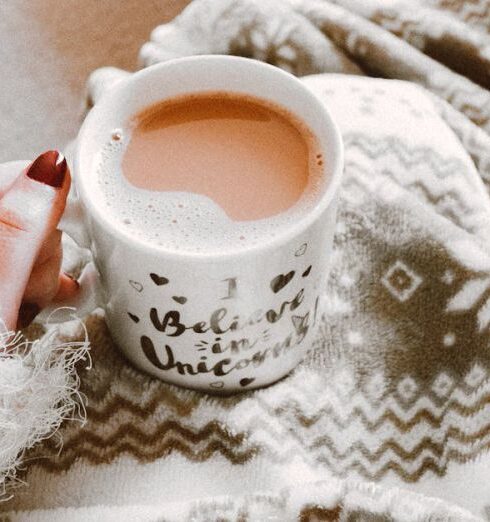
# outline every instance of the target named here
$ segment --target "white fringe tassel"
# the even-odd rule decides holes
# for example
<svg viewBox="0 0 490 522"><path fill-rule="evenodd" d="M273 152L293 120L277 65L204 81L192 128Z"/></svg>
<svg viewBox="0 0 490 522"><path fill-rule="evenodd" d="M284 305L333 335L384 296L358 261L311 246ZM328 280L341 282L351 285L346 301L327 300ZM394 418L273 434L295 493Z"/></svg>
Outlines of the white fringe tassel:
<svg viewBox="0 0 490 522"><path fill-rule="evenodd" d="M41 338L32 342L25 340L20 332L13 334L12 332L0 333L0 500L8 500L7 488L19 482L16 478L16 471L21 463L24 452L39 442L55 434L64 420L69 419L85 422L85 412L84 399L78 391L79 379L75 370L75 364L81 360L90 360L88 353L89 344L85 327L82 325L86 340L63 342L58 338L58 329L52 329Z"/></svg>

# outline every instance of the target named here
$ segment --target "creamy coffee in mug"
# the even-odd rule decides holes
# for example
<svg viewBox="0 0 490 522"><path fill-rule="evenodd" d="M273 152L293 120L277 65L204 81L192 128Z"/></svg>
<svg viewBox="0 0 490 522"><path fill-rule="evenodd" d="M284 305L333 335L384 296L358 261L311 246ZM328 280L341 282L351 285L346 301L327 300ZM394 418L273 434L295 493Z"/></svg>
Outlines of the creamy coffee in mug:
<svg viewBox="0 0 490 522"><path fill-rule="evenodd" d="M258 97L223 91L211 91L171 98L146 108L133 117L121 128L115 130L101 153L98 171L99 188L103 193L107 210L118 220L121 227L138 236L172 250L201 252L224 251L243 248L266 241L275 236L278 228L286 227L314 203L324 182L323 155L318 139L305 123L285 108Z"/></svg>
<svg viewBox="0 0 490 522"><path fill-rule="evenodd" d="M173 60L141 70L109 89L89 112L76 141L73 175L79 199L67 207L62 226L80 245L90 249L94 260L80 276L81 291L72 303L80 315L98 305L104 309L106 322L115 343L135 366L165 381L210 392L249 390L275 382L294 368L311 348L320 322L335 223L337 195L344 163L340 133L322 102L295 77L272 66L254 60L227 56L197 56ZM70 223L79 223L82 216L86 226L83 231Z"/></svg>

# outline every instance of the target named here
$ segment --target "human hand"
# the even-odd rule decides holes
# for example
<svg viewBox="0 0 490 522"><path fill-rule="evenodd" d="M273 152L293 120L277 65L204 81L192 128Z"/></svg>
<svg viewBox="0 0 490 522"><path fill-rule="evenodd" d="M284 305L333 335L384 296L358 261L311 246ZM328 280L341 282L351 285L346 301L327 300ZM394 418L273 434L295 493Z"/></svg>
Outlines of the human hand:
<svg viewBox="0 0 490 522"><path fill-rule="evenodd" d="M56 228L64 210L71 181L66 161L62 154L56 151L48 151L39 156L32 164L23 165L19 162L0 164L0 323L9 331L27 326L44 306L53 301L62 301L78 291L78 283L60 271L62 257L61 232Z"/></svg>

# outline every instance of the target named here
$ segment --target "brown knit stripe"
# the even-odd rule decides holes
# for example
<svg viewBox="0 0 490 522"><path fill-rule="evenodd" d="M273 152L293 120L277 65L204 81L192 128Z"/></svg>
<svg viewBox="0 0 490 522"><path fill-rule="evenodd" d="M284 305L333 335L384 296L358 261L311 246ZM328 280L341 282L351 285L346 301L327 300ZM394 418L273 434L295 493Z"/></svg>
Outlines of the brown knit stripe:
<svg viewBox="0 0 490 522"><path fill-rule="evenodd" d="M326 508L319 506L305 506L302 510L298 518L299 522L336 522L340 521L340 516L342 512L342 508L339 505L334 508Z"/></svg>
<svg viewBox="0 0 490 522"><path fill-rule="evenodd" d="M118 425L118 429L107 436L102 437L91 431L89 427L84 428L78 431L74 437L64 439L63 444L63 453L73 448L80 447L86 444L91 444L98 447L109 447L117 444L120 439L131 439L146 445L153 445L157 444L166 436L171 433L183 438L187 442L194 444L200 443L212 437L218 438L228 445L235 447L242 445L245 441L245 436L243 433L237 434L231 434L228 430L224 429L220 423L216 421L209 422L202 429L195 431L173 420L168 420L158 425L153 432L144 431L133 423L127 423ZM52 438L45 440L44 446L57 452L58 448L56 441Z"/></svg>
<svg viewBox="0 0 490 522"><path fill-rule="evenodd" d="M35 466L54 473L66 472L77 461L83 459L94 465L108 464L122 455L128 455L133 457L141 463L148 463L167 456L174 452L180 453L192 462L204 462L219 453L233 464L243 464L256 456L257 450L253 448L237 451L228 447L219 440L213 440L203 448L198 450L191 448L181 440L173 437L159 443L154 442L151 447L143 445L139 442L123 441L109 447L103 442L100 446L94 445L92 439L90 447L78 447L75 452L63 452L59 458L39 458L32 462L30 466Z"/></svg>
<svg viewBox="0 0 490 522"><path fill-rule="evenodd" d="M481 453L480 448L474 452L466 453L461 453L456 450L448 451L444 464L438 464L431 456L425 457L416 470L408 471L404 468L403 463L392 460L389 461L375 471L367 467L360 461L354 461L348 466L344 468L340 466L338 461L331 460L326 456L319 457L318 461L324 463L329 469L334 470L336 475L340 478L346 478L351 475L351 471L355 471L364 478L370 481L377 481L382 479L387 473L392 472L409 484L419 481L424 474L430 471L440 477L444 476L447 471L447 466L449 462L464 463L470 461L476 457ZM489 450L490 444L488 444L484 449Z"/></svg>
<svg viewBox="0 0 490 522"><path fill-rule="evenodd" d="M477 413L490 404L490 394L484 396L473 405L469 406L459 403L456 399L448 401L440 415L436 415L426 408L419 409L409 420L401 419L396 412L391 409L384 410L383 414L375 420L369 419L364 410L359 407L353 408L345 421L339 417L335 408L327 406L308 416L303 413L301 405L294 400L277 408L272 409L262 401L258 401L269 415L292 416L302 426L309 428L326 418L340 428L345 429L358 419L368 431L377 431L383 424L390 422L402 433L409 431L418 424L426 422L433 427L440 427L445 417L449 414L455 413L464 418L474 417ZM490 429L490 419L488 419L487 430Z"/></svg>
<svg viewBox="0 0 490 522"><path fill-rule="evenodd" d="M93 464L107 464L123 454L129 454L142 463L165 457L174 452L178 452L190 460L201 462L218 453L234 464L242 464L257 455L257 449L253 447L245 448L245 437L244 433L232 434L216 421L210 422L197 432L175 421L167 420L151 432L143 431L134 423L119 425L116 431L107 436L100 436L86 428L77 431L75 437L65 437L61 453L54 439L48 439L29 456L30 464L54 472L67 471L78 459L84 459Z"/></svg>
<svg viewBox="0 0 490 522"><path fill-rule="evenodd" d="M334 441L329 436L325 435L315 441L309 448L315 450L327 450L336 460L340 461L350 459L354 453L360 453L369 463L375 463L379 461L384 454L390 451L402 460L408 463L415 460L423 451L430 451L433 455L439 459L443 459L445 455L449 454L452 450L448 450L446 446L450 438L446 435L441 442L436 442L430 437L423 437L417 445L410 451L405 450L396 440L391 438L387 440L373 452L368 449L362 442L356 442L344 452L339 451L336 446ZM490 437L485 441L480 441L478 437L484 434L490 435L490 429L486 428L479 433L467 438L464 442L468 443L472 456L484 450L490 448ZM466 454L458 451L458 455L462 457Z"/></svg>

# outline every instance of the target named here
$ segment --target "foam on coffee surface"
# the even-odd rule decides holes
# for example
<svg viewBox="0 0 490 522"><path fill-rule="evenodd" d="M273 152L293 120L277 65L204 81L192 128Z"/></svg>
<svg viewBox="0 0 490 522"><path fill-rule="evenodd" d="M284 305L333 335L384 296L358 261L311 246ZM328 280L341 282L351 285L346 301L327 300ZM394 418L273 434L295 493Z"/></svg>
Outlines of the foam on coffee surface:
<svg viewBox="0 0 490 522"><path fill-rule="evenodd" d="M104 207L112 222L139 240L176 252L189 253L220 253L237 251L269 242L287 228L299 220L317 201L326 183L323 164L325 160L316 140L304 123L297 123L302 133L307 139L309 155L308 159L309 169L308 181L304 191L295 204L285 211L262 219L242 220L233 220L227 214L212 198L202 194L172 190L166 191L141 189L128 181L121 171L125 152L131 139L131 125L124 129L115 129L99 152L96 177L100 199L98 204ZM230 185L229 190L237 189Z"/></svg>

